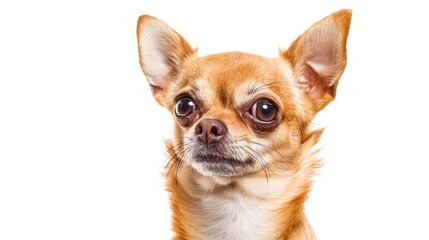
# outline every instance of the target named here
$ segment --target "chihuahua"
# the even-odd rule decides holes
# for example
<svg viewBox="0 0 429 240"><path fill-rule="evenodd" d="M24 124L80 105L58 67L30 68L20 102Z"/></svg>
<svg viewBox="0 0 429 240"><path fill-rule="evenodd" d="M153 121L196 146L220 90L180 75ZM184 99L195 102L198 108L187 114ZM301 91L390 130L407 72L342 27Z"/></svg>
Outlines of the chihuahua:
<svg viewBox="0 0 429 240"><path fill-rule="evenodd" d="M338 81L346 67L346 45L351 19L351 10L340 10L314 24L293 42L287 50L280 50L278 58L270 58L239 52L230 52L198 57L197 52L183 37L162 21L150 16L144 15L139 18L137 29L139 56L140 63L156 101L171 112L175 122L174 138L166 140L169 158L166 168L167 189L170 193L175 239L241 239L245 240L288 239L317 239L302 210L312 183L312 176L320 164L313 146L318 142L323 129L314 130L309 127L315 115L334 99Z"/></svg>

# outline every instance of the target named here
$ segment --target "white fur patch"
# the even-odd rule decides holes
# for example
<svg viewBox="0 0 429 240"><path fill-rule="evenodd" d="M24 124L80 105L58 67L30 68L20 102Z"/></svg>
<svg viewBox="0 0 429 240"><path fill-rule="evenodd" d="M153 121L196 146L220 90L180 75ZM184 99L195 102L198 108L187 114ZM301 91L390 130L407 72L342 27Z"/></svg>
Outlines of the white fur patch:
<svg viewBox="0 0 429 240"><path fill-rule="evenodd" d="M236 182L240 190L229 189L221 193L218 192L214 193L214 187L219 186L219 182L210 177L201 176L196 179L199 185L187 190L193 197L201 199L194 209L195 219L204 219L197 227L201 239L206 239L210 240L219 239L250 240L271 239L273 232L269 231L274 228L277 223L275 213L278 208L292 197L295 193L284 194L284 190L287 189L289 182L284 179L270 179L268 183L265 179L249 179ZM246 197L241 191L247 192ZM225 178L223 181L229 182Z"/></svg>
<svg viewBox="0 0 429 240"><path fill-rule="evenodd" d="M269 216L273 207L255 200L246 199L238 194L230 198L226 198L210 195L205 197L201 202L202 206L200 208L200 219L204 219L204 224L201 224L200 228L202 233L203 239L225 239L248 240L253 240L268 239L270 234L267 230L271 228L266 224L274 224L271 218Z"/></svg>

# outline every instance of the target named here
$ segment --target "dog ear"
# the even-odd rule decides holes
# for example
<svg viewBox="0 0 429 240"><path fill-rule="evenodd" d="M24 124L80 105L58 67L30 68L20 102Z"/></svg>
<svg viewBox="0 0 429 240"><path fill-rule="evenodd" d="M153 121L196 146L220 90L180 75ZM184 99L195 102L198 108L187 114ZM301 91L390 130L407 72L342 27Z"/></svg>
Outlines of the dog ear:
<svg viewBox="0 0 429 240"><path fill-rule="evenodd" d="M290 62L296 74L298 86L304 91L312 102L315 110L318 111L324 108L335 96L337 83L345 68L346 64L346 45L352 13L351 10L341 10L321 20L312 26L292 43L286 52L281 52L281 56Z"/></svg>
<svg viewBox="0 0 429 240"><path fill-rule="evenodd" d="M140 65L150 85L154 97L161 105L165 105L166 90L175 79L181 68L185 60L189 57L195 54L195 52L186 40L174 30L162 21L153 17L147 15L143 15L138 18L137 32L139 55Z"/></svg>

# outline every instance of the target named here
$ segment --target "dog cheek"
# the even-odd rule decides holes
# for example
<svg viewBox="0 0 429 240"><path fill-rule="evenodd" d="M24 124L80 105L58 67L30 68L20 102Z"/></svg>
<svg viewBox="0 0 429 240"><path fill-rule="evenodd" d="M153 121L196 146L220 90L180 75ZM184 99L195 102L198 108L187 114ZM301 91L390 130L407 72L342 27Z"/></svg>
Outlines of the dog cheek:
<svg viewBox="0 0 429 240"><path fill-rule="evenodd" d="M281 124L278 128L271 142L271 148L276 150L282 157L288 158L294 156L297 151L299 151L299 149L301 141L301 136L299 128L295 126L291 125Z"/></svg>

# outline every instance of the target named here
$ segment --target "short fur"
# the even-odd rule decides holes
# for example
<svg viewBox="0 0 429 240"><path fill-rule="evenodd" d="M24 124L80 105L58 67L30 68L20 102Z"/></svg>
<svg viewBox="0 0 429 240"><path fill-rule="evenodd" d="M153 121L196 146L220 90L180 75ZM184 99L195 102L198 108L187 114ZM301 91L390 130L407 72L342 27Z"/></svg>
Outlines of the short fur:
<svg viewBox="0 0 429 240"><path fill-rule="evenodd" d="M341 10L321 20L296 39L286 51L280 51L278 58L270 59L255 55L237 52L223 53L200 58L184 38L162 21L146 15L139 18L137 30L141 66L151 87L155 99L172 113L175 120L175 137L167 141L169 161L166 167L167 188L171 195L171 205L173 212L173 227L176 239L317 239L302 210L312 183L311 179L320 162L315 156L313 147L319 140L323 130L310 130L309 126L316 113L334 99L337 85L346 65L346 44L351 18L351 10ZM255 113L263 104L277 114L271 121L260 121L261 113ZM182 105L180 101L190 101L191 105ZM178 111L188 111L186 116L181 116Z"/></svg>

